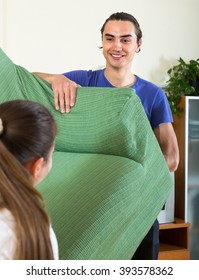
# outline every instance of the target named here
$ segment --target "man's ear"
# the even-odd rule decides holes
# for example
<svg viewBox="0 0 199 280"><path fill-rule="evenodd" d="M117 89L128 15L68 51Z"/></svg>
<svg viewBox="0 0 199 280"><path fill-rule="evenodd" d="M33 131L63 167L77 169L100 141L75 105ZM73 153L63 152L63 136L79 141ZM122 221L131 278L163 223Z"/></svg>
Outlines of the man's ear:
<svg viewBox="0 0 199 280"><path fill-rule="evenodd" d="M138 43L138 47L141 47L142 43L142 38L140 38Z"/></svg>
<svg viewBox="0 0 199 280"><path fill-rule="evenodd" d="M137 44L136 54L137 53L139 53L141 51L142 39L141 37Z"/></svg>

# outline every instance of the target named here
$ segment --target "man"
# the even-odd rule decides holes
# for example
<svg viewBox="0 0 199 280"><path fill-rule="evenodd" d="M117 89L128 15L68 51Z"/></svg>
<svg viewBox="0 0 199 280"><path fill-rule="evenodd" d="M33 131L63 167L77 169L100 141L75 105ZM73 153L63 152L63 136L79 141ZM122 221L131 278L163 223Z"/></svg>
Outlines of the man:
<svg viewBox="0 0 199 280"><path fill-rule="evenodd" d="M76 89L80 86L107 87L129 87L135 89L136 93L140 98L150 123L164 156L170 171L176 171L179 161L179 155L178 146L174 130L172 124L173 120L170 108L165 94L162 89L151 83L139 77L132 73L132 66L134 55L140 52L142 41L142 32L136 19L132 15L122 12L112 14L105 22L101 29L103 54L106 60L106 68L94 71L87 71L81 70L68 72L62 75L52 74L34 73L51 84L54 92L55 108L61 110L61 112L70 112L71 107L75 105ZM150 231L144 239L135 253L132 259L147 260L152 259L154 260L158 258L159 244L159 227L157 219Z"/></svg>

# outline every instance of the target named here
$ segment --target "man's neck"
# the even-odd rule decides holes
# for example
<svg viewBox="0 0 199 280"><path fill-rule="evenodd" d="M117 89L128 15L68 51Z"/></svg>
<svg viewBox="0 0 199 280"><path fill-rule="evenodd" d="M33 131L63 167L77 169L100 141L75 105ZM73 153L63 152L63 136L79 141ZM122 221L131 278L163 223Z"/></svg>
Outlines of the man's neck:
<svg viewBox="0 0 199 280"><path fill-rule="evenodd" d="M125 69L111 68L107 67L105 70L104 74L106 78L113 86L118 87L128 87L134 83L136 78L135 79L135 75L131 73L131 71Z"/></svg>

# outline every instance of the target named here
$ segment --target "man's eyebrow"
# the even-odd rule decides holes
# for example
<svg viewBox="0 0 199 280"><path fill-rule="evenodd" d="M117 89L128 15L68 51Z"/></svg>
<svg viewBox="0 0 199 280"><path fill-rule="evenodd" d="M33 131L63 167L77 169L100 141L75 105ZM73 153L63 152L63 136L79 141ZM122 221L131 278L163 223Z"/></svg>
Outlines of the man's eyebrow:
<svg viewBox="0 0 199 280"><path fill-rule="evenodd" d="M121 38L132 37L134 37L130 34L128 34L120 36ZM106 32L105 36L114 37L116 37L114 35L107 33Z"/></svg>

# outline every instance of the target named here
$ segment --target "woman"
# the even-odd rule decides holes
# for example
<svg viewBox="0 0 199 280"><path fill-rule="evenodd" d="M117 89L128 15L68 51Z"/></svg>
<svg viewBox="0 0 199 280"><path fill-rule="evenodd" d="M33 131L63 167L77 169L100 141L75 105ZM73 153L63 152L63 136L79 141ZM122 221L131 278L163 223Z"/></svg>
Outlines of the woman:
<svg viewBox="0 0 199 280"><path fill-rule="evenodd" d="M46 177L52 166L52 156L54 148L54 142L56 134L56 125L54 120L48 110L41 105L32 101L18 100L0 103L0 259L25 260L33 260L58 259L58 251L57 240L50 224L49 218L44 209L44 200L40 193L34 187Z"/></svg>

